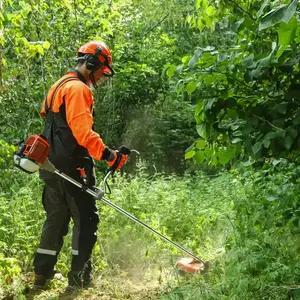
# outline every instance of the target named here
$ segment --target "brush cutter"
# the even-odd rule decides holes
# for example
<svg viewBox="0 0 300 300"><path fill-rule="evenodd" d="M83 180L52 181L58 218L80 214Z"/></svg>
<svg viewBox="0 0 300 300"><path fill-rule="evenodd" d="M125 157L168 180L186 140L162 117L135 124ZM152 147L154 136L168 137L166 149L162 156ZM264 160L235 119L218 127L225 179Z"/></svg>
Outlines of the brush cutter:
<svg viewBox="0 0 300 300"><path fill-rule="evenodd" d="M200 270L203 273L207 272L210 263L201 259L177 243L169 239L140 220L104 197L105 191L105 185L107 185L107 179L115 170L111 168L109 169L102 182L104 189L100 189L96 187L91 187L78 182L69 176L60 171L49 161L48 157L50 146L47 140L41 135L33 135L28 138L24 144L20 145L18 150L14 154L14 164L20 169L28 173L33 173L41 169L56 174L93 196L96 200L100 200L145 228L172 245L191 256L191 258L183 258L178 261L177 264L183 271L194 273ZM132 152L124 146L119 149L120 153L128 155Z"/></svg>

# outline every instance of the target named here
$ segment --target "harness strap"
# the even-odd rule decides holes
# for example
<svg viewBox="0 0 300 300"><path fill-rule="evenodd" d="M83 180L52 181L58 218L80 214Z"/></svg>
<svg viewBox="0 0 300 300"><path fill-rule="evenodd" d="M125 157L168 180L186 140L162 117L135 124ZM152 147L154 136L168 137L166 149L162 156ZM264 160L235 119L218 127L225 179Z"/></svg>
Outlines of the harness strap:
<svg viewBox="0 0 300 300"><path fill-rule="evenodd" d="M66 78L65 78L59 82L59 83L56 87L52 95L50 103L50 107L49 108L47 98L46 96L45 107L45 109L46 115L50 109L50 111L52 110L53 102L55 96L58 90L61 86L67 82L74 80L79 80L79 78L75 76L71 76Z"/></svg>

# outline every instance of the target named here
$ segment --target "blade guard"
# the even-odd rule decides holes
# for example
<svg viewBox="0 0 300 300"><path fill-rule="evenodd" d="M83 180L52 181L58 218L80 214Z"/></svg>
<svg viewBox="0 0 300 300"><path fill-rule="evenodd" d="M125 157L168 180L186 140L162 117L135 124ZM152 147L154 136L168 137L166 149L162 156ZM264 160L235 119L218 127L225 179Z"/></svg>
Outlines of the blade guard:
<svg viewBox="0 0 300 300"><path fill-rule="evenodd" d="M205 266L200 262L199 261L192 258L181 258L177 263L178 266L182 271L186 272L191 273L199 272L198 271L203 269Z"/></svg>
<svg viewBox="0 0 300 300"><path fill-rule="evenodd" d="M29 136L25 143L20 146L18 150L14 154L14 161L15 165L23 171L29 173L33 173L37 171L45 162L49 154L50 146L46 139L42 136L38 135Z"/></svg>

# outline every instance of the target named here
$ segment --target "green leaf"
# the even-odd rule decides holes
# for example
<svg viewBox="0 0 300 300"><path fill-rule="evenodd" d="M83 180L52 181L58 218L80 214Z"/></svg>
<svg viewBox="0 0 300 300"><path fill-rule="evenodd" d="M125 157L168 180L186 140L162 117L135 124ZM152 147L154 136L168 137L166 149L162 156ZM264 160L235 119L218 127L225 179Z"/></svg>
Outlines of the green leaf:
<svg viewBox="0 0 300 300"><path fill-rule="evenodd" d="M281 22L283 20L287 5L285 4L283 4L273 9L263 16L259 24L259 31L270 27L277 23Z"/></svg>
<svg viewBox="0 0 300 300"><path fill-rule="evenodd" d="M196 148L202 150L200 149L205 149L206 143L206 141L204 140L199 140L197 141L196 142Z"/></svg>
<svg viewBox="0 0 300 300"><path fill-rule="evenodd" d="M233 23L231 27L234 32L237 32L239 28L241 25L245 20L244 18L241 19Z"/></svg>
<svg viewBox="0 0 300 300"><path fill-rule="evenodd" d="M264 139L262 143L264 144L262 145L266 148L269 148L270 144L270 140L268 139Z"/></svg>
<svg viewBox="0 0 300 300"><path fill-rule="evenodd" d="M188 93L189 94L193 93L196 89L197 87L195 82L193 81L191 81L187 84L186 89L186 90Z"/></svg>
<svg viewBox="0 0 300 300"><path fill-rule="evenodd" d="M271 0L268 0L264 1L264 2L260 8L256 15L258 19L259 17L260 19L260 17L263 13L263 11L268 4L269 4Z"/></svg>
<svg viewBox="0 0 300 300"><path fill-rule="evenodd" d="M204 109L205 111L210 110L211 110L212 106L216 99L214 98L210 98L212 99L208 99L205 105Z"/></svg>
<svg viewBox="0 0 300 300"><path fill-rule="evenodd" d="M195 114L197 117L202 110L204 105L204 103L203 102L200 102L196 105Z"/></svg>
<svg viewBox="0 0 300 300"><path fill-rule="evenodd" d="M295 14L296 10L299 0L293 0L290 4L286 10L284 14L284 16L282 20L283 22L288 23L294 14Z"/></svg>
<svg viewBox="0 0 300 300"><path fill-rule="evenodd" d="M282 22L280 23L278 31L278 37L279 39L278 44L287 46L288 45L294 40L296 33L298 22L295 16L290 20L290 22L286 24L287 23Z"/></svg>
<svg viewBox="0 0 300 300"><path fill-rule="evenodd" d="M206 140L208 135L207 130L207 126L204 122L204 124L196 125L196 129L199 135Z"/></svg>
<svg viewBox="0 0 300 300"><path fill-rule="evenodd" d="M292 121L294 125L299 125L300 123L300 113L299 111L295 117L294 117L293 121Z"/></svg>
<svg viewBox="0 0 300 300"><path fill-rule="evenodd" d="M235 149L233 148L228 148L226 149L218 152L218 158L220 163L224 166L235 156Z"/></svg>
<svg viewBox="0 0 300 300"><path fill-rule="evenodd" d="M289 126L289 127L286 128L286 132L289 133L289 134L293 139L297 139L296 138L298 135L298 131L293 128Z"/></svg>
<svg viewBox="0 0 300 300"><path fill-rule="evenodd" d="M277 197L271 194L268 194L266 197L267 200L269 201L273 201L277 200Z"/></svg>
<svg viewBox="0 0 300 300"><path fill-rule="evenodd" d="M185 159L189 159L193 157L195 155L195 151L191 150L193 151L186 152L185 155Z"/></svg>
<svg viewBox="0 0 300 300"><path fill-rule="evenodd" d="M197 22L197 26L200 31L201 32L205 26L204 22L202 18L198 18Z"/></svg>
<svg viewBox="0 0 300 300"><path fill-rule="evenodd" d="M243 141L242 139L237 137L238 138L234 138L231 142L232 144L236 144L237 143Z"/></svg>
<svg viewBox="0 0 300 300"><path fill-rule="evenodd" d="M208 6L208 9L207 7L206 12L208 16L212 16L215 12L215 10L213 6Z"/></svg>
<svg viewBox="0 0 300 300"><path fill-rule="evenodd" d="M283 53L287 47L287 45L281 45L278 50L276 57L277 58L279 58Z"/></svg>
<svg viewBox="0 0 300 300"><path fill-rule="evenodd" d="M182 63L181 65L177 66L175 70L175 74L178 75L181 73L184 66Z"/></svg>
<svg viewBox="0 0 300 300"><path fill-rule="evenodd" d="M285 102L283 102L281 103L276 105L274 109L275 109L275 111L280 113L282 114L286 114L287 108L287 104L289 103Z"/></svg>
<svg viewBox="0 0 300 300"><path fill-rule="evenodd" d="M204 9L208 7L209 3L209 1L207 0L201 0L201 8Z"/></svg>
<svg viewBox="0 0 300 300"><path fill-rule="evenodd" d="M252 147L252 150L255 156L259 151L260 151L262 147L262 143L260 142L255 143Z"/></svg>
<svg viewBox="0 0 300 300"><path fill-rule="evenodd" d="M201 151L197 151L194 157L197 163L202 163L205 159L205 152L200 150Z"/></svg>
<svg viewBox="0 0 300 300"><path fill-rule="evenodd" d="M177 68L175 64L174 66L173 64L169 66L166 72L167 76L170 78L173 76L176 69Z"/></svg>
<svg viewBox="0 0 300 300"><path fill-rule="evenodd" d="M293 144L294 143L294 139L288 135L287 135L284 140L284 144L285 148L289 150Z"/></svg>
<svg viewBox="0 0 300 300"><path fill-rule="evenodd" d="M254 54L250 54L250 55L245 58L244 57L243 64L243 65L247 67L247 68L251 68L251 69L256 67L256 62L254 62Z"/></svg>
<svg viewBox="0 0 300 300"><path fill-rule="evenodd" d="M50 48L50 43L47 41L45 41L43 45L43 48L47 50L48 49Z"/></svg>
<svg viewBox="0 0 300 300"><path fill-rule="evenodd" d="M39 54L44 55L44 49L41 45L37 45L35 46L37 51Z"/></svg>
<svg viewBox="0 0 300 300"><path fill-rule="evenodd" d="M189 68L193 68L197 62L199 58L203 52L201 49L197 49L196 51L195 49L194 55L191 60L190 60L188 64Z"/></svg>

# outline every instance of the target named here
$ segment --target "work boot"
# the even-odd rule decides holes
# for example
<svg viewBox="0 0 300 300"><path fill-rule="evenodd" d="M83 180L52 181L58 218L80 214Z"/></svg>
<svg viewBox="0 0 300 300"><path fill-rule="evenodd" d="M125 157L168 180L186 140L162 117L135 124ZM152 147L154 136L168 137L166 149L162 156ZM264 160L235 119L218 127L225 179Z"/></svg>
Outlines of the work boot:
<svg viewBox="0 0 300 300"><path fill-rule="evenodd" d="M35 278L33 286L34 289L44 289L46 286L47 280L53 279L57 271L55 268L49 276L47 276L36 274L35 273Z"/></svg>
<svg viewBox="0 0 300 300"><path fill-rule="evenodd" d="M70 272L68 275L68 286L66 289L67 292L73 292L79 289L82 289L92 287L94 286L93 279L91 275L89 274L82 274L82 272L77 273L73 272Z"/></svg>

